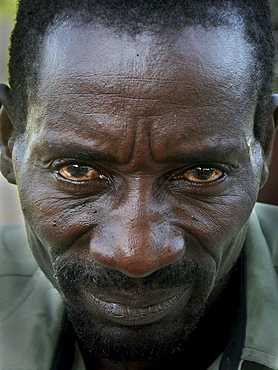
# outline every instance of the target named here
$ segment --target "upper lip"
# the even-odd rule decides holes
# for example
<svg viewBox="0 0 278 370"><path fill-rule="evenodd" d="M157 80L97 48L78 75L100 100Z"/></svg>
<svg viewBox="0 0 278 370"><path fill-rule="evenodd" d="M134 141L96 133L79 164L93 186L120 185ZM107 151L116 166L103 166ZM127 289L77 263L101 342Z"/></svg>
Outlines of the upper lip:
<svg viewBox="0 0 278 370"><path fill-rule="evenodd" d="M190 293L191 289L189 287L183 288L174 288L167 290L150 291L146 292L141 291L141 294L132 292L120 292L109 294L87 288L83 290L91 311L94 315L97 314L108 320L117 324L130 326L137 325L144 325L153 323L169 315L180 306L180 302L190 299Z"/></svg>
<svg viewBox="0 0 278 370"><path fill-rule="evenodd" d="M109 293L100 291L96 289L85 289L90 293L98 299L105 302L117 304L128 307L141 309L164 302L178 296L184 292L186 288L184 287L178 287L176 288L172 288L168 290L146 292L142 291L141 293L123 292L116 292Z"/></svg>

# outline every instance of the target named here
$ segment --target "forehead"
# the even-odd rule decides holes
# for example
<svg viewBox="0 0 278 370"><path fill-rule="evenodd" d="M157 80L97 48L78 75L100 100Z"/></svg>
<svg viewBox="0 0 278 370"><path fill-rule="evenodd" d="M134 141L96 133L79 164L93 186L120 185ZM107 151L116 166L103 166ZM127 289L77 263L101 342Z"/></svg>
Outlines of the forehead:
<svg viewBox="0 0 278 370"><path fill-rule="evenodd" d="M251 54L251 48L244 38L243 30L239 27L235 29L220 27L206 29L201 26L189 27L179 30L172 30L168 29L158 32L147 31L132 35L104 27L98 24L92 24L77 26L72 22L65 22L57 28L51 28L44 39L41 62L41 78L45 82L44 77L54 76L59 79L65 71L69 78L98 77L109 79L120 75L133 78L145 76L151 78L167 76L172 78L174 84L176 75L180 78L181 73L186 77L189 71L194 83L194 77L207 82L213 77L214 82L224 83L233 80L233 85L236 90L243 81L248 83ZM53 71L49 76L49 69Z"/></svg>
<svg viewBox="0 0 278 370"><path fill-rule="evenodd" d="M248 71L250 66L251 48L246 42L241 29L189 27L178 31L153 32L147 31L134 35L119 32L97 25L78 26L70 21L48 31L41 52L40 81L35 105L31 109L30 124L36 120L36 130L40 127L59 134L60 140L65 133L65 140L69 140L68 133L69 129L77 137L87 140L84 136L85 129L89 137L93 137L96 145L103 145L104 138L109 138L109 143L117 142L120 136L126 140L133 140L139 126L153 137L159 132L160 143L164 142L164 150L172 146L176 140L184 142L190 137L198 135L209 136L214 140L215 128L220 129L222 136L230 137L232 133L231 125L241 129L245 137L247 125L251 131L254 106L250 105L251 94ZM169 137L169 129L174 134ZM245 114L243 123L243 110Z"/></svg>

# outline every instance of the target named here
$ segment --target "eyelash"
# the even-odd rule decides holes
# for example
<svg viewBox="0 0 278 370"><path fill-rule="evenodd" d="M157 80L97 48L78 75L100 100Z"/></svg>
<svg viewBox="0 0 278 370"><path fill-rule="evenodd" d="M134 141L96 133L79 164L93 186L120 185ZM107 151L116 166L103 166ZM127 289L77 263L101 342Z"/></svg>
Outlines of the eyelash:
<svg viewBox="0 0 278 370"><path fill-rule="evenodd" d="M50 164L50 166L53 171L57 171L66 166L73 165L86 166L95 168L98 172L100 170L98 166L89 162L84 161L76 159L77 158L74 158L70 159L57 159L53 160Z"/></svg>
<svg viewBox="0 0 278 370"><path fill-rule="evenodd" d="M169 182L179 181L183 181L184 182L190 186L199 187L208 187L216 184L226 179L229 174L230 174L231 170L230 166L226 165L206 164L197 164L190 167L183 168L169 176ZM218 179L211 181L192 181L183 176L186 172L192 171L198 169L196 168L210 169L218 171L222 173L222 174Z"/></svg>
<svg viewBox="0 0 278 370"><path fill-rule="evenodd" d="M63 160L58 159L53 161L50 165L52 170L55 174L57 180L62 181L68 185L66 186L73 186L73 191L76 186L83 186L85 191L85 186L94 183L97 189L99 187L104 189L103 185L105 185L105 188L113 182L113 177L111 174L107 174L106 171L94 164L83 161L79 161L75 159ZM213 186L222 181L225 180L231 171L231 167L227 165L209 164L196 164L196 165L181 168L173 172L166 176L167 182L172 183L176 182L177 185L183 181L183 187L186 183L188 186L192 186L196 188L205 187L209 187ZM74 164L81 166L87 166L94 169L100 173L98 177L86 180L75 180L65 177L61 174L59 172L62 168ZM193 181L183 176L187 171L195 171L198 167L202 169L210 169L219 171L223 174L215 180L211 181Z"/></svg>
<svg viewBox="0 0 278 370"><path fill-rule="evenodd" d="M61 160L58 159L53 161L50 165L52 172L58 180L67 182L68 184L72 184L73 186L87 184L92 182L90 181L98 182L102 182L102 184L104 180L109 181L111 180L111 177L107 174L106 174L104 170L99 168L97 165L91 163L75 160L77 159ZM66 167L71 165L77 165L81 167L83 166L86 167L91 168L99 172L99 176L90 180L75 180L64 177L59 171L65 167Z"/></svg>

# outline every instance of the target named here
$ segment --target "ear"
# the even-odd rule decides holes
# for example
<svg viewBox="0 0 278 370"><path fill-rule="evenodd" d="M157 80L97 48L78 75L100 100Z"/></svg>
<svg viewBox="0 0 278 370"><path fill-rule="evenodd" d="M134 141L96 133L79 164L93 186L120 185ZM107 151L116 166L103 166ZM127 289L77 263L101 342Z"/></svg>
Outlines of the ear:
<svg viewBox="0 0 278 370"><path fill-rule="evenodd" d="M270 115L268 121L267 126L266 139L265 144L263 148L264 152L264 162L262 171L261 182L261 186L262 188L267 180L269 172L269 167L271 156L276 130L278 126L278 95L274 94L273 96L272 94L272 107Z"/></svg>
<svg viewBox="0 0 278 370"><path fill-rule="evenodd" d="M0 115L0 134L1 156L1 171L3 175L9 183L16 184L15 176L12 161L12 152L13 144L12 135L14 131L14 124L13 126L14 119L11 107L11 103L10 92L9 88L5 84L0 84L0 108L1 106Z"/></svg>

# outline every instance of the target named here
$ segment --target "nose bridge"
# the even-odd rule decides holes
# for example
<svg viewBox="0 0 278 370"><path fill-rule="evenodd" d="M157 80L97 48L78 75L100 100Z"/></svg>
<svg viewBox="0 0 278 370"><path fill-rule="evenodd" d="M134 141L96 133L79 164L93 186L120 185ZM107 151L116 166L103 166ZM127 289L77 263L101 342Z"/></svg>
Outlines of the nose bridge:
<svg viewBox="0 0 278 370"><path fill-rule="evenodd" d="M148 275L168 264L172 263L181 258L184 252L184 239L182 230L172 225L169 217L165 216L166 213L162 204L159 204L151 194L151 189L147 190L145 185L134 182L131 190L125 193L121 200L113 210L108 215L105 222L94 229L91 240L90 252L95 261L101 264L118 270L129 276L136 277L143 277Z"/></svg>
<svg viewBox="0 0 278 370"><path fill-rule="evenodd" d="M158 219L159 218L158 203L155 198L152 194L152 184L148 176L143 177L134 177L128 186L128 190L124 192L118 204L113 213L121 218L123 217L128 223L130 227L135 228L140 227L145 227L150 223Z"/></svg>

